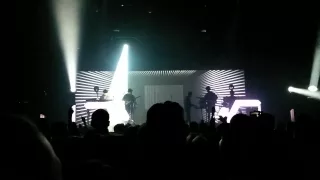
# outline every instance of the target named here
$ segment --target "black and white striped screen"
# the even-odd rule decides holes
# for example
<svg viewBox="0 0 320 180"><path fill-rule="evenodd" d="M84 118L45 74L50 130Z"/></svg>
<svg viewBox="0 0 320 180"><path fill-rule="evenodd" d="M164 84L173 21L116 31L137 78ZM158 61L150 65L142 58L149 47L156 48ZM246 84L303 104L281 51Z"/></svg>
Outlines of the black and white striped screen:
<svg viewBox="0 0 320 180"><path fill-rule="evenodd" d="M159 102L163 102L168 100L177 102L183 107L185 97L190 91L193 92L192 103L197 105L206 92L205 87L210 86L212 91L217 94L218 98L216 105L217 112L222 105L223 98L230 95L229 85L233 83L234 87L235 96L246 96L244 70L172 70L168 71L129 71L128 76L128 88L134 89L132 94L140 98L137 99L137 105L133 119L138 124L144 123L146 118L146 113L150 106ZM85 117L90 122L90 117L94 109L85 104L103 95L103 90L110 90L114 72L110 71L81 71L77 73L76 92L76 124L82 123L81 117ZM125 122L128 117L123 115L126 111L114 111L115 104L106 108L109 111L111 124L115 124ZM200 108L193 108L191 111L191 121L199 121L205 118ZM128 89L116 89L117 93L125 94ZM98 94L94 90L95 85L99 87ZM113 122L112 121L116 116L121 118ZM124 102L122 102L116 106L124 106Z"/></svg>

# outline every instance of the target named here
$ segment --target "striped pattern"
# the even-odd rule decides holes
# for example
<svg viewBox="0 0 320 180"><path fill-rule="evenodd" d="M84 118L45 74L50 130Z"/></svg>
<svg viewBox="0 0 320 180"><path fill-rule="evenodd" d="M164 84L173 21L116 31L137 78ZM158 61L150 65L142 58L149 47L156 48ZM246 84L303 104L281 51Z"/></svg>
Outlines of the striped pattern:
<svg viewBox="0 0 320 180"><path fill-rule="evenodd" d="M101 96L104 89L109 89L109 87L111 83L113 75L114 72L102 71L81 71L77 74L76 89L75 99L76 103L76 123L78 124L82 124L81 117L86 117L87 121L91 121L91 116L88 120L87 117L87 111L84 106L85 103L87 99L92 99L97 97L95 92L93 88L95 87L93 86L99 86L99 90L98 95ZM94 110L90 110L91 115Z"/></svg>
<svg viewBox="0 0 320 180"><path fill-rule="evenodd" d="M218 96L218 99L216 105L216 111L219 111L219 108L222 107L223 97L230 96L229 84L233 84L234 86L235 97L242 97L246 96L245 91L245 78L244 71L242 70L211 70L206 72L199 76L199 78L201 89L200 94L205 94L206 92L205 88L210 85L212 91ZM241 109L244 110L246 109ZM205 115L205 111L204 114Z"/></svg>
<svg viewBox="0 0 320 180"><path fill-rule="evenodd" d="M129 75L134 76L148 76L159 77L163 76L168 77L172 76L179 77L183 77L190 76L197 72L196 70L165 70L163 71L133 71L129 72Z"/></svg>
<svg viewBox="0 0 320 180"><path fill-rule="evenodd" d="M210 71L205 71L197 77L197 81L200 82L200 87L194 87L198 90L197 94L202 94L203 96L206 92L205 87L210 86L213 92L215 92L218 96L216 107L221 107L222 105L223 98L230 95L229 85L233 83L234 87L235 96L240 97L245 97L245 76L243 70L208 70ZM76 124L82 124L81 117L87 117L87 112L84 106L87 99L91 99L96 98L96 94L93 89L94 86L99 86L99 91L98 95L101 96L104 89L109 89L112 79L114 72L108 71L81 71L77 74L76 91L76 95L75 99L76 103ZM194 70L169 70L167 71L133 71L129 72L129 77L139 76L140 77L169 77L167 78L176 77L189 77L193 75L198 71ZM95 110L90 110L90 115L93 111ZM90 118L87 120L90 121Z"/></svg>

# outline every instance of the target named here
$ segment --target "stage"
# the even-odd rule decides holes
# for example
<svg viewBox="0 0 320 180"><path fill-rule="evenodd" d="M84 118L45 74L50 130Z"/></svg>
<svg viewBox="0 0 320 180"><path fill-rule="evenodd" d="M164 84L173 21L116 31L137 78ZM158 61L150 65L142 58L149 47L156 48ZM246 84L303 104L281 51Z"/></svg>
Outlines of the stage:
<svg viewBox="0 0 320 180"><path fill-rule="evenodd" d="M210 86L212 90L218 97L216 104L215 104L217 113L221 109L224 96L225 97L230 96L230 91L229 86L231 83L234 87L235 97L241 98L245 98L246 94L245 79L244 70L169 70L165 71L128 71L128 87L133 89L133 96L142 96L137 99L137 105L133 119L136 124L141 124L145 122L147 110L155 103L170 101L178 102L184 108L184 100L190 90L193 94L191 100L193 104L198 104L200 97L203 97L206 92L205 87ZM90 115L95 109L86 108L85 105L88 99L96 98L98 94L93 90L94 86L98 86L99 88L98 96L101 96L104 89L110 90L114 76L114 72L110 71L80 71L77 75L75 100L76 102L76 124L82 123L81 117L87 117L88 121L90 121ZM110 119L112 126L118 123L122 123L127 121L127 115L123 115L124 111L124 102L118 100L112 105L107 105L105 109L109 111L110 115ZM199 109L192 108L191 113L191 120L199 122L201 119L205 119L205 117ZM127 88L117 89L117 94L122 96L127 92ZM114 118L116 116L119 118Z"/></svg>

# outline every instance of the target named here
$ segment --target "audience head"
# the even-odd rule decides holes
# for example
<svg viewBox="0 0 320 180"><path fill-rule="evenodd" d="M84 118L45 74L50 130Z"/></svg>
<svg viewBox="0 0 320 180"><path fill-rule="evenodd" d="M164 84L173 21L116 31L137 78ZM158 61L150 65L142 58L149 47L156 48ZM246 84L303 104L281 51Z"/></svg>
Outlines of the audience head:
<svg viewBox="0 0 320 180"><path fill-rule="evenodd" d="M92 115L92 118L91 125L94 129L99 131L103 131L107 130L108 127L110 122L109 121L109 114L106 110L102 109L100 109L96 110Z"/></svg>
<svg viewBox="0 0 320 180"><path fill-rule="evenodd" d="M168 101L164 103L159 103L154 105L148 110L147 115L147 119L146 126L147 132L151 133L157 139L167 143L174 141L177 142L185 142L186 131L185 126L186 128L184 121L184 113L183 108L177 103Z"/></svg>
<svg viewBox="0 0 320 180"><path fill-rule="evenodd" d="M275 127L275 117L272 115L267 113L263 113L258 117L257 122L259 129L265 129L263 130L273 131Z"/></svg>
<svg viewBox="0 0 320 180"><path fill-rule="evenodd" d="M295 127L294 129L295 137L302 140L311 140L317 137L319 125L319 122L313 120L310 115L304 114L300 114L296 119Z"/></svg>
<svg viewBox="0 0 320 180"><path fill-rule="evenodd" d="M254 124L252 120L249 116L242 114L238 114L234 116L233 116L230 123L230 131L232 138L241 139L246 140L242 138L249 138L253 136L253 132Z"/></svg>
<svg viewBox="0 0 320 180"><path fill-rule="evenodd" d="M66 124L63 122L55 122L57 123L53 123L51 127L51 134L52 138L60 138L67 137L68 135L68 129L67 124Z"/></svg>
<svg viewBox="0 0 320 180"><path fill-rule="evenodd" d="M118 124L114 126L114 132L119 134L123 134L124 133L126 128L124 124Z"/></svg>
<svg viewBox="0 0 320 180"><path fill-rule="evenodd" d="M58 180L62 179L61 174L61 167L60 162L47 139L43 135L38 129L35 125L28 120L20 117L14 116L6 117L3 126L10 127L10 131L14 132L14 135L10 136L7 136L10 143L4 146L8 151L9 154L4 154L10 158L9 167L11 175L17 178L11 177L9 178L16 179L21 179L48 180Z"/></svg>
<svg viewBox="0 0 320 180"><path fill-rule="evenodd" d="M208 141L203 135L199 135L197 136L192 140L192 144L201 145L203 145L207 144L207 140Z"/></svg>
<svg viewBox="0 0 320 180"><path fill-rule="evenodd" d="M192 92L190 92L192 91L188 92L188 97L191 97L192 96Z"/></svg>
<svg viewBox="0 0 320 180"><path fill-rule="evenodd" d="M116 178L115 175L114 169L110 166L103 163L102 161L98 160L90 160L86 162L85 162L83 166L79 169L82 173L80 177L80 180L100 180L104 180L109 179L107 180L112 180Z"/></svg>
<svg viewBox="0 0 320 180"><path fill-rule="evenodd" d="M197 122L191 122L189 126L190 126L190 131L191 133L195 133L198 132L199 128L199 126Z"/></svg>

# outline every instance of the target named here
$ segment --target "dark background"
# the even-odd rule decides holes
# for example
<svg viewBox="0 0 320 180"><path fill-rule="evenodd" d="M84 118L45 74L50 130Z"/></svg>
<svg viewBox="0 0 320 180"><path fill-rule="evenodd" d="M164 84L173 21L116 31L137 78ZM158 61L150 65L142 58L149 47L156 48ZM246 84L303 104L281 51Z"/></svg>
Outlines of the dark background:
<svg viewBox="0 0 320 180"><path fill-rule="evenodd" d="M113 70L120 52L122 43L130 43L130 53L131 70L207 69L228 69L232 68L245 70L248 94L258 97L262 101L264 110L276 114L280 118L288 115L290 107L300 107L302 112L307 110L315 112L318 103L311 99L288 93L287 89L289 85L304 88L308 86L310 77L319 20L318 9L316 3L307 3L287 1L248 2L239 0L229 1L157 1L144 1L86 0L81 30L82 30L79 60L81 70ZM8 81L8 96L10 107L17 107L17 102L28 102L27 106L38 111L46 111L53 118L65 119L67 105L71 104L68 81L59 43L51 6L49 0L38 0L30 1L16 0L16 47L13 53L16 57L6 65L6 69L14 72ZM206 29L206 33L201 33L201 29ZM113 32L117 28L120 32Z"/></svg>

